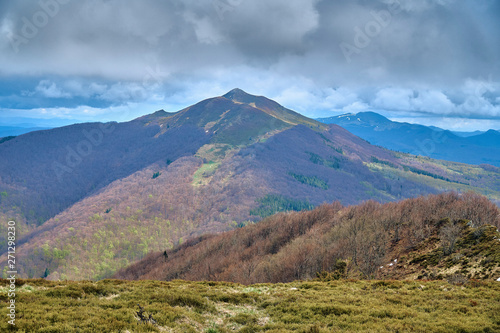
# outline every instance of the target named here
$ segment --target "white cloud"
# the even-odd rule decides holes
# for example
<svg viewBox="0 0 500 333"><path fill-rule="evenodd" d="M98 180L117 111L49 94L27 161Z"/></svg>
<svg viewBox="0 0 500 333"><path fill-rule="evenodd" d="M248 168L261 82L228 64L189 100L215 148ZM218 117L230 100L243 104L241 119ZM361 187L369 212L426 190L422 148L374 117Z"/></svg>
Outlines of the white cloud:
<svg viewBox="0 0 500 333"><path fill-rule="evenodd" d="M37 108L25 110L21 110L0 108L0 113L4 114L8 113L16 117L20 117L40 119L52 119L56 118L67 119L73 119L76 121L85 121L89 122L98 121L128 121L143 115L154 112L162 108L162 107L154 103L130 103L118 106L112 106L105 108L96 108L84 105L73 108L58 107L54 108Z"/></svg>
<svg viewBox="0 0 500 333"><path fill-rule="evenodd" d="M294 85L285 89L278 95L273 97L282 104L288 107L298 111L310 117L317 117L324 116L333 111L346 112L357 112L369 109L369 105L359 99L358 95L346 88L321 88L309 83L310 84Z"/></svg>
<svg viewBox="0 0 500 333"><path fill-rule="evenodd" d="M348 113L355 113L369 110L370 108L371 107L367 104L363 102L359 101L352 103L343 107L342 110L343 112Z"/></svg>
<svg viewBox="0 0 500 333"><path fill-rule="evenodd" d="M221 14L217 12L213 1L183 0L161 1L104 0L72 1L60 8L59 12L16 54L10 49L9 36L22 33L23 17L31 18L41 7L29 0L18 0L0 4L0 78L23 77L28 83L16 92L10 92L14 106L35 96L36 102L66 106L71 102L102 107L137 104L162 105L172 111L206 98L222 94L235 87L239 87L251 93L267 96L308 116L325 116L329 113L388 110L395 114L421 114L452 117L487 118L500 117L500 69L499 64L500 46L496 32L500 31L499 2L489 1L476 4L447 0L400 0L403 11L392 16L391 23L371 39L370 44L348 64L338 46L343 41L353 43L355 26L363 28L374 19L372 12L387 9L391 0L370 1L362 0L340 1L298 0L222 0L230 8ZM90 108L86 114L95 114L96 119L104 119L104 113L92 113ZM6 95L0 95L3 104Z"/></svg>
<svg viewBox="0 0 500 333"><path fill-rule="evenodd" d="M230 36L233 42L244 50L251 52L253 47L257 48L262 46L262 50L255 49L253 52L266 54L269 51L276 52L280 46L283 51L289 48L293 49L302 48L303 38L308 34L318 28L320 15L316 9L317 0L292 0L256 1L243 0L238 2L241 4L234 6L234 10L226 13L221 23L225 28L226 33Z"/></svg>
<svg viewBox="0 0 500 333"><path fill-rule="evenodd" d="M420 12L429 10L437 6L445 6L452 5L456 0L398 0L402 9L408 12ZM394 3L396 0L383 0L384 3Z"/></svg>
<svg viewBox="0 0 500 333"><path fill-rule="evenodd" d="M226 40L222 34L214 25L211 20L207 17L199 17L194 14L189 12L185 14L186 21L193 24L195 33L198 41L205 44L218 44Z"/></svg>
<svg viewBox="0 0 500 333"><path fill-rule="evenodd" d="M71 96L69 93L65 92L58 87L55 83L48 80L41 80L35 90L35 91L45 97L50 98L70 98Z"/></svg>
<svg viewBox="0 0 500 333"><path fill-rule="evenodd" d="M433 90L425 90L418 93L418 96L410 99L411 107L410 105L411 110L421 111L447 115L456 112L456 107L449 99L445 94L439 91Z"/></svg>
<svg viewBox="0 0 500 333"><path fill-rule="evenodd" d="M415 123L424 125L429 126L434 126L454 131L470 131L470 132L478 130L481 131L486 131L490 129L495 129L500 130L500 120L496 119L473 119L461 118L439 117L393 117L389 116L390 120L401 122Z"/></svg>
<svg viewBox="0 0 500 333"><path fill-rule="evenodd" d="M409 89L401 88L383 88L377 92L376 96L372 103L372 105L376 108L392 110L411 110L411 99L413 96L413 90Z"/></svg>

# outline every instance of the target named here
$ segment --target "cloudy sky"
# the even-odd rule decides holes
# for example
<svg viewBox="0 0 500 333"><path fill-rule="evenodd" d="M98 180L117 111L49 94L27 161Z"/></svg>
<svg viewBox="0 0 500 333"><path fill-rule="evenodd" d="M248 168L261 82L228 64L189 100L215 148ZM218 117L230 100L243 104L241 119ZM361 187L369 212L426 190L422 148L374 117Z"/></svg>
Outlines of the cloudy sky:
<svg viewBox="0 0 500 333"><path fill-rule="evenodd" d="M433 125L457 130L500 129L500 0L267 0L28 0L0 1L0 124L10 122L12 117L59 118L83 121L128 120L159 109L175 111L206 98L221 95L235 87L274 99L287 107L314 118L368 110L377 111L392 119Z"/></svg>

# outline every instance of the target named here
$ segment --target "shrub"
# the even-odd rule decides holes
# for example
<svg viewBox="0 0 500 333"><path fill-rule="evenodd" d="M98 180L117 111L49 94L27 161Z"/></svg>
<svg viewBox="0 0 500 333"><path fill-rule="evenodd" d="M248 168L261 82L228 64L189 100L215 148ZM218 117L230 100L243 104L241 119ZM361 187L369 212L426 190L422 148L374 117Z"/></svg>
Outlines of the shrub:
<svg viewBox="0 0 500 333"><path fill-rule="evenodd" d="M463 285L467 283L468 281L468 280L463 274L459 273L454 273L456 274L453 274L447 278L448 283L456 285Z"/></svg>

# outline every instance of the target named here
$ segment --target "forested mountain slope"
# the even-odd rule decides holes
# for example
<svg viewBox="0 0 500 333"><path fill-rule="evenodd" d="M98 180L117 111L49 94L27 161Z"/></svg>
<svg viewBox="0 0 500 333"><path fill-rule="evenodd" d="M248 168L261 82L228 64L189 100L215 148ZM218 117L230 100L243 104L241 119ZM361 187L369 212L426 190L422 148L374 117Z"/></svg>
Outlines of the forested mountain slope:
<svg viewBox="0 0 500 333"><path fill-rule="evenodd" d="M115 277L123 279L144 279L169 280L176 279L229 281L247 284L269 282L277 283L319 277L323 279L334 279L342 277L395 279L404 278L456 278L497 279L500 275L500 234L497 229L500 225L500 210L484 197L471 193L463 194L447 193L384 204L369 201L358 206L343 207L338 203L323 205L311 211L296 213L281 213L266 219L260 223L218 235L199 237L169 251L150 254L143 260L119 272Z"/></svg>

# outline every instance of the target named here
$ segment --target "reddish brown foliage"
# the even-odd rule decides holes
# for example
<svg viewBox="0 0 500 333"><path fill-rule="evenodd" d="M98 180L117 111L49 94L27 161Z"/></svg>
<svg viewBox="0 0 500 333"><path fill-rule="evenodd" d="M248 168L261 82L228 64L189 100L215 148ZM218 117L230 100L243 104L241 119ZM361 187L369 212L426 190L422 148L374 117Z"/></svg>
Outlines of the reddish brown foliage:
<svg viewBox="0 0 500 333"><path fill-rule="evenodd" d="M396 258L405 251L413 248L440 228L439 222L446 218L453 220L467 219L477 226L488 224L500 227L500 216L498 208L484 197L473 193L446 193L385 204L369 201L357 206L343 207L338 203L323 205L309 212L277 214L257 224L218 235L195 239L168 253L168 259L161 253L153 253L143 260L118 273L115 277L126 279L153 279L222 280L242 283L281 282L314 277L317 271L330 271L339 259L350 261L347 269L352 276L369 277L376 276L377 268L385 261Z"/></svg>

